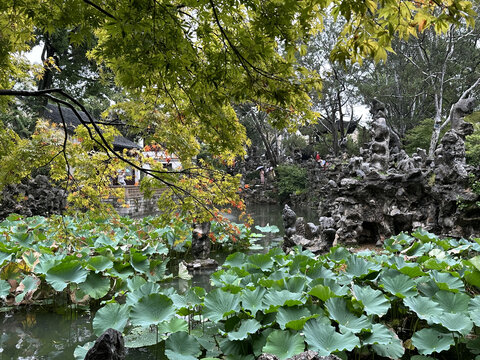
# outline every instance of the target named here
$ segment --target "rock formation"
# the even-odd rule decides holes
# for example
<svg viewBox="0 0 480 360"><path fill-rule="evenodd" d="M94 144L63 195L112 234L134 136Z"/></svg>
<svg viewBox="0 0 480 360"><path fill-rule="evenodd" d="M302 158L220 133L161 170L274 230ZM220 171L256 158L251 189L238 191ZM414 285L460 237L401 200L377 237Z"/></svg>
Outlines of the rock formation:
<svg viewBox="0 0 480 360"><path fill-rule="evenodd" d="M118 331L110 328L103 333L95 342L94 346L88 351L84 359L85 360L125 360L125 349L124 342L122 334Z"/></svg>
<svg viewBox="0 0 480 360"><path fill-rule="evenodd" d="M469 189L470 176L475 176L478 180L480 171L467 165L465 161L465 137L473 132L472 125L463 121L463 117L472 111L474 102L470 99L460 101L452 108L452 129L445 134L436 150L434 159L428 159L425 150L419 149L410 157L400 148L398 139L386 125L384 109L381 103L376 102L373 107L374 119L372 139L358 157L343 161L335 160L333 169L325 170L311 169L309 181L314 192L309 194L309 198L321 199L318 203L319 222L314 239L330 244L333 240L337 243L350 244L376 243L403 231L410 232L420 227L441 236L461 237L480 236L480 209L477 204L480 197ZM302 244L289 214L286 230L286 246ZM315 229L312 225L305 228L305 235ZM310 248L316 245L315 241L303 247Z"/></svg>

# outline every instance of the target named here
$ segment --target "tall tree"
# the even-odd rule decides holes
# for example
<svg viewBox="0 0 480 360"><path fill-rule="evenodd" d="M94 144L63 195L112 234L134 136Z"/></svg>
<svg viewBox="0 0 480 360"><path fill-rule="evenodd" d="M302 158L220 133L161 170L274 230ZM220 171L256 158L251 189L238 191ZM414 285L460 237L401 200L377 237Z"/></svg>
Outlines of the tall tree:
<svg viewBox="0 0 480 360"><path fill-rule="evenodd" d="M394 36L408 37L433 26L438 31L445 31L449 24L465 18L470 22L472 13L470 2L462 0L423 3L394 0L357 2L352 0L262 1L188 0L184 1L160 0L105 0L101 1L81 0L4 0L0 5L0 29L8 29L2 34L0 58L5 66L15 71L0 71L0 95L43 96L72 108L86 110L66 89L45 89L34 92L18 92L12 88L15 74L22 70L16 63L16 52L27 49L27 43L33 40L35 28L50 36L60 29L68 29L70 41L78 45L95 35L97 42L87 56L99 65L111 69L117 83L128 95L128 102L116 104L118 113L141 131L147 131L170 152L176 153L184 164L185 169L178 173L155 168L148 172L164 187L166 204L194 212L196 198L212 207L219 198L195 192L197 187L210 190L215 194L234 194L215 181L196 183L186 180L197 168L191 159L199 152L200 144L208 144L213 155L228 162L243 152L246 139L244 127L239 123L232 105L250 102L269 112L269 118L273 126L293 128L315 117L308 94L312 87L319 87L319 75L299 65L295 55L305 53L309 36L322 29L322 20L330 12L335 19L344 18L343 29L331 55L335 60L359 62L365 57L384 59ZM90 117L84 123L95 140L97 149L101 149L109 156L127 160L109 145L97 123ZM141 167L138 163L131 162L132 166ZM235 187L235 180L228 184ZM208 176L201 172L200 178Z"/></svg>

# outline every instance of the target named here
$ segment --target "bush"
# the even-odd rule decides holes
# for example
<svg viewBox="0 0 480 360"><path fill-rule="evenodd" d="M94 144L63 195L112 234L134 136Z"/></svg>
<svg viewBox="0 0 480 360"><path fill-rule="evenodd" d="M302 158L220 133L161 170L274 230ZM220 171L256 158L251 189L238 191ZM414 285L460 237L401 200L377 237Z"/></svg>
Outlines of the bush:
<svg viewBox="0 0 480 360"><path fill-rule="evenodd" d="M300 194L304 192L306 188L307 182L307 173L306 169L300 167L295 165L281 165L276 168L277 178L277 183L279 198L282 202L290 198L290 194Z"/></svg>

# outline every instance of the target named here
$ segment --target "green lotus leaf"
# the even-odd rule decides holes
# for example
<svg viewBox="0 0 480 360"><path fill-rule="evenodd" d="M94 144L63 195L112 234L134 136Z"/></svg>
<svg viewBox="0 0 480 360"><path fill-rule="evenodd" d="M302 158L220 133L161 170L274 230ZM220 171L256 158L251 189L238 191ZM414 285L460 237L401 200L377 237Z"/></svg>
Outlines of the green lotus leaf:
<svg viewBox="0 0 480 360"><path fill-rule="evenodd" d="M464 335L469 334L473 327L473 323L468 314L464 313L440 313L442 314L433 315L431 319L433 323L439 324L451 331L456 331Z"/></svg>
<svg viewBox="0 0 480 360"><path fill-rule="evenodd" d="M352 255L348 250L342 247L332 247L328 255L328 258L336 262L342 261Z"/></svg>
<svg viewBox="0 0 480 360"><path fill-rule="evenodd" d="M11 232L11 239L19 244L23 247L28 248L30 248L34 239L34 235L32 232L22 233L17 233L13 232L12 234Z"/></svg>
<svg viewBox="0 0 480 360"><path fill-rule="evenodd" d="M200 345L194 337L185 332L176 332L169 336L165 343L165 354L169 360L196 360L201 353L201 349Z"/></svg>
<svg viewBox="0 0 480 360"><path fill-rule="evenodd" d="M46 275L48 271L49 270L56 265L58 265L61 261L63 257L64 256L61 256L50 254L43 253L39 258L39 262L35 268L35 273Z"/></svg>
<svg viewBox="0 0 480 360"><path fill-rule="evenodd" d="M238 330L234 331L228 332L227 337L231 340L243 340L247 338L249 334L253 334L257 332L261 327L261 325L257 320L253 319L247 319L249 320L245 320L241 321L241 324Z"/></svg>
<svg viewBox="0 0 480 360"><path fill-rule="evenodd" d="M265 309L262 301L264 296L266 292L266 289L262 287L258 287L253 290L249 290L247 289L243 290L240 296L242 307L244 309L250 311L251 315L255 316L258 310L262 310Z"/></svg>
<svg viewBox="0 0 480 360"><path fill-rule="evenodd" d="M395 341L396 337L395 333L390 329L386 325L376 323L372 325L371 334L367 336L362 341L362 345L377 344L383 345L387 345Z"/></svg>
<svg viewBox="0 0 480 360"><path fill-rule="evenodd" d="M150 268L150 263L148 259L148 256L143 255L141 252L138 252L133 249L131 250L130 259L130 263L133 268L138 272L144 274L148 273Z"/></svg>
<svg viewBox="0 0 480 360"><path fill-rule="evenodd" d="M115 262L113 266L109 271L109 273L113 276L118 277L123 280L125 280L129 278L130 277L135 275L134 270L130 264L131 263L125 262Z"/></svg>
<svg viewBox="0 0 480 360"><path fill-rule="evenodd" d="M98 255L100 256L94 256L89 259L87 267L94 270L96 272L101 272L111 268L113 266L113 262L108 258L105 256Z"/></svg>
<svg viewBox="0 0 480 360"><path fill-rule="evenodd" d="M154 294L147 295L139 299L137 303L131 306L131 310L130 317L131 321L134 326L144 326L157 325L162 322L171 319L175 314L175 309L172 300L163 294L153 293Z"/></svg>
<svg viewBox="0 0 480 360"><path fill-rule="evenodd" d="M321 262L317 262L316 264L307 270L306 274L309 279L335 279L337 275L332 271L329 269L325 268Z"/></svg>
<svg viewBox="0 0 480 360"><path fill-rule="evenodd" d="M236 267L241 267L245 264L247 256L243 253L238 252L231 254L226 258L226 259L223 265L225 266Z"/></svg>
<svg viewBox="0 0 480 360"><path fill-rule="evenodd" d="M464 276L465 281L469 284L474 286L478 288L480 288L480 271L476 269L472 270L474 271L468 270L466 270L463 276Z"/></svg>
<svg viewBox="0 0 480 360"><path fill-rule="evenodd" d="M284 289L294 293L298 292L302 292L304 289L307 281L304 276L298 276L288 277L288 274L287 274L283 272L279 271L278 274L282 274L282 276L281 280L278 280L274 287L277 290L284 290Z"/></svg>
<svg viewBox="0 0 480 360"><path fill-rule="evenodd" d="M110 279L102 276L99 274L93 273L89 273L87 277L85 282L79 285L80 291L94 299L99 299L103 297L107 294L110 289Z"/></svg>
<svg viewBox="0 0 480 360"><path fill-rule="evenodd" d="M365 316L358 317L349 311L347 307L346 300L343 298L330 298L325 302L325 306L330 314L330 318L334 320L339 323L341 332L352 332L356 333L361 331L364 329L370 329L372 325L371 321Z"/></svg>
<svg viewBox="0 0 480 360"><path fill-rule="evenodd" d="M304 351L305 347L304 339L301 335L297 333L293 334L289 331L277 330L273 330L267 338L266 345L262 348L263 352L275 355L281 360L289 358Z"/></svg>
<svg viewBox="0 0 480 360"><path fill-rule="evenodd" d="M83 345L79 345L75 348L74 353L74 359L77 360L84 360L88 351L94 346L94 342L92 340L91 342L87 342L87 343Z"/></svg>
<svg viewBox="0 0 480 360"><path fill-rule="evenodd" d="M219 340L219 345L221 350L224 355L226 355L226 359L233 359L252 360L256 359L251 354L251 346L249 342L245 340L243 341L232 341L227 338Z"/></svg>
<svg viewBox="0 0 480 360"><path fill-rule="evenodd" d="M432 298L439 290L439 288L437 285L431 278L427 277L425 277L417 279L417 285L416 285L418 292L424 296Z"/></svg>
<svg viewBox="0 0 480 360"><path fill-rule="evenodd" d="M284 308L282 307L278 309L276 320L282 330L284 330L287 328L298 331L302 329L305 323L311 318L319 316L319 314L312 315L308 309L304 307L288 307Z"/></svg>
<svg viewBox="0 0 480 360"><path fill-rule="evenodd" d="M147 282L146 281L143 277L139 276L134 276L132 277L127 279L126 282L128 290L132 292L137 290L143 285Z"/></svg>
<svg viewBox="0 0 480 360"><path fill-rule="evenodd" d="M435 352L441 352L447 350L454 344L454 340L453 336L449 333L444 333L437 330L433 328L426 328L421 330L414 333L412 337L412 344L417 348L418 352L422 355L427 355L431 354Z"/></svg>
<svg viewBox="0 0 480 360"><path fill-rule="evenodd" d="M398 297L403 298L414 295L418 292L415 290L415 281L408 276L401 273L395 270L388 270L383 272L379 283L379 285L392 294Z"/></svg>
<svg viewBox="0 0 480 360"><path fill-rule="evenodd" d="M443 310L450 313L460 313L467 312L470 300L471 300L470 296L464 293L454 293L447 291L438 291L434 296L432 300Z"/></svg>
<svg viewBox="0 0 480 360"><path fill-rule="evenodd" d="M163 322L158 325L158 332L161 333L173 333L182 331L187 332L188 332L188 323L183 319L177 317L173 317L170 321L166 322Z"/></svg>
<svg viewBox="0 0 480 360"><path fill-rule="evenodd" d="M418 263L412 262L407 262L402 258L404 257L397 256L390 258L388 262L392 267L392 268L396 269L402 273L409 276L409 277L414 278L427 275L426 273L422 271Z"/></svg>
<svg viewBox="0 0 480 360"><path fill-rule="evenodd" d="M268 271L272 269L274 263L273 260L269 254L253 254L255 255L250 255L247 260L249 264L250 263L259 268L263 271Z"/></svg>
<svg viewBox="0 0 480 360"><path fill-rule="evenodd" d="M338 275L336 279L323 279L323 285L324 285L328 287L338 296L342 296L347 295L349 291L349 287L345 285L341 285L340 282L342 282L339 276ZM350 281L348 281L344 283L350 283Z"/></svg>
<svg viewBox="0 0 480 360"><path fill-rule="evenodd" d="M480 296L476 295L478 296L476 296L470 300L469 304L469 308L468 308L471 319L474 322L476 326L480 326Z"/></svg>
<svg viewBox="0 0 480 360"><path fill-rule="evenodd" d="M108 246L114 247L118 244L118 240L116 237L112 238L105 234L100 234L97 238L94 243L94 247L97 248Z"/></svg>
<svg viewBox="0 0 480 360"><path fill-rule="evenodd" d="M124 340L126 348L138 348L150 346L157 344L161 340L164 338L159 338L157 328L153 327L135 327L129 331L129 333L124 336Z"/></svg>
<svg viewBox="0 0 480 360"><path fill-rule="evenodd" d="M399 359L403 356L405 352L405 348L403 346L402 342L395 333L391 331L393 337L392 341L387 344L373 344L372 347L375 352L380 356L392 359Z"/></svg>
<svg viewBox="0 0 480 360"><path fill-rule="evenodd" d="M19 287L22 291L21 293L15 296L15 303L19 303L24 299L27 294L32 295L37 290L40 285L41 282L39 278L32 276L26 276L21 282Z"/></svg>
<svg viewBox="0 0 480 360"><path fill-rule="evenodd" d="M160 291L160 287L159 285L155 283L147 282L141 286L136 290L127 293L126 302L127 306L132 306L136 304L142 298L149 295L154 293L158 293Z"/></svg>
<svg viewBox="0 0 480 360"><path fill-rule="evenodd" d="M68 260L61 263L52 267L47 271L45 280L46 279L47 283L51 285L56 291L63 291L68 283L74 283L79 284L85 281L87 277L88 271L82 268L81 263L77 260Z"/></svg>
<svg viewBox="0 0 480 360"><path fill-rule="evenodd" d="M121 305L117 303L108 303L103 307L98 310L93 320L93 328L95 335L99 336L108 329L112 328L121 332L122 332L126 325L128 321L129 309L127 305Z"/></svg>
<svg viewBox="0 0 480 360"><path fill-rule="evenodd" d="M336 294L329 288L331 287L325 286L320 284L313 287L308 293L309 294L316 297L321 300L325 301L332 297L336 297Z"/></svg>
<svg viewBox="0 0 480 360"><path fill-rule="evenodd" d="M287 290L282 290L280 291L276 290L268 291L264 297L263 303L270 309L267 311L274 311L280 306L288 306L301 305L305 303L305 299L301 293L293 293Z"/></svg>
<svg viewBox="0 0 480 360"><path fill-rule="evenodd" d="M351 277L355 278L356 277L361 277L370 273L381 269L381 265L366 261L366 260L361 258L354 255L347 258L346 265L346 274Z"/></svg>
<svg viewBox="0 0 480 360"><path fill-rule="evenodd" d="M362 287L357 285L353 285L352 291L357 300L361 301L368 316L369 315L377 315L381 317L386 314L389 308L390 308L390 304L388 300L382 292L378 290L373 289L369 286Z"/></svg>
<svg viewBox="0 0 480 360"><path fill-rule="evenodd" d="M4 280L0 280L0 298L6 298L10 293L11 285L7 282L9 281Z"/></svg>
<svg viewBox="0 0 480 360"><path fill-rule="evenodd" d="M441 290L450 290L454 292L465 291L463 281L459 278L447 273L434 270L430 272L430 276L435 282Z"/></svg>
<svg viewBox="0 0 480 360"><path fill-rule="evenodd" d="M240 300L238 296L234 294L228 293L219 289L215 289L205 296L204 302L205 306L203 314L207 317L214 322L222 320L224 316L234 313L240 310Z"/></svg>
<svg viewBox="0 0 480 360"><path fill-rule="evenodd" d="M5 252L0 252L0 267L2 267L6 261L9 262L11 260L12 254L4 253Z"/></svg>
<svg viewBox="0 0 480 360"><path fill-rule="evenodd" d="M432 316L439 315L443 312L438 306L438 304L433 301L429 298L422 296L416 296L414 297L408 297L403 299L403 303L412 311L416 313L419 318L430 322L432 320Z"/></svg>
<svg viewBox="0 0 480 360"><path fill-rule="evenodd" d="M438 241L438 237L434 234L422 229L421 227L411 234L411 235L420 240L423 242L434 242Z"/></svg>
<svg viewBox="0 0 480 360"><path fill-rule="evenodd" d="M172 273L168 276L165 276L169 260L168 258L164 260L160 259L152 260L150 262L150 269L148 273L147 274L148 280L152 282L156 282L164 280L168 278L169 277L173 277Z"/></svg>
<svg viewBox="0 0 480 360"><path fill-rule="evenodd" d="M182 308L188 311L185 316L190 313L189 309L201 304L203 299L205 295L205 289L198 287L191 287L188 291L181 295L179 294L172 294L170 297L174 303L177 308Z"/></svg>
<svg viewBox="0 0 480 360"><path fill-rule="evenodd" d="M272 225L268 224L265 226L260 226L256 225L255 228L260 231L266 233L277 233L280 231L278 227L276 225Z"/></svg>
<svg viewBox="0 0 480 360"><path fill-rule="evenodd" d="M360 346L360 340L351 332L345 332L343 335L335 331L335 328L322 322L320 319L311 319L305 324L304 328L305 340L307 343L310 350L317 351L320 356L327 356L334 352L345 350L350 351L354 349L355 347Z"/></svg>

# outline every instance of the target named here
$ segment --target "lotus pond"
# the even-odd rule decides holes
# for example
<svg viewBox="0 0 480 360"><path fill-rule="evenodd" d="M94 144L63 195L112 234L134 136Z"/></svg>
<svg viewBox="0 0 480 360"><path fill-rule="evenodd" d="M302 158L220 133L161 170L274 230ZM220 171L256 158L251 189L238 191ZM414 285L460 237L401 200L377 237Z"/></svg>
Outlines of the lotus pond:
<svg viewBox="0 0 480 360"><path fill-rule="evenodd" d="M353 252L341 247L332 248L328 254L320 256L298 249L286 255L277 246L265 253L248 254L248 248L256 245L257 236L246 226L226 225L215 227L215 247L242 251L229 254L221 268L210 276L211 290L193 286L184 291L166 284L172 277L189 278L182 268L170 267L168 260L188 255L188 226L174 222L168 227L157 227L154 219L135 220L120 218L109 219L34 218L24 219L13 216L0 224L0 261L1 267L0 294L4 307L0 359L82 359L96 337L110 326L123 332L130 359L254 358L265 351L286 359L309 348L323 355L334 353L344 359L381 358L424 360L429 359L480 359L480 296L480 239L442 239L422 230L386 239L383 249ZM53 346L35 344L40 332ZM276 231L272 226L259 226L257 232ZM50 322L43 322L44 310L53 315ZM61 331L61 324L67 324L68 331Z"/></svg>

